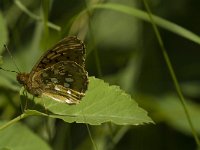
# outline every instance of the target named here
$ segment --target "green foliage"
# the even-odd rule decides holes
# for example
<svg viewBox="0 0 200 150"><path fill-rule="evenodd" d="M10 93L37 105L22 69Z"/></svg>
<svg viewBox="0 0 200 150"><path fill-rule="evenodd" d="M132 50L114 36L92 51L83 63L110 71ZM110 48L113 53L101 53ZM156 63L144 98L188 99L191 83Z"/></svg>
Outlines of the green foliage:
<svg viewBox="0 0 200 150"><path fill-rule="evenodd" d="M94 77L90 77L90 81L88 90L87 90L86 95L82 100L80 104L76 105L70 105L57 102L49 98L41 97L43 98L34 98L35 104L40 104L45 106L44 110L50 111L49 115L55 118L58 118L70 123L74 122L81 123L85 123L93 125L99 125L103 123L109 122L120 125L140 125L146 123L152 123L152 120L148 117L146 112L138 106L136 102L127 94L116 86L110 86L106 83L99 79L95 79ZM25 94L22 92L22 97ZM30 96L30 101L32 96L28 95ZM55 115L51 115L51 113L54 114ZM30 112L25 112L28 113Z"/></svg>
<svg viewBox="0 0 200 150"><path fill-rule="evenodd" d="M68 1L39 1L16 0L12 1L0 0L0 56L0 66L5 69L18 71L12 60L4 49L2 44L7 44L21 73L22 72L29 72L42 54L64 36L75 35L85 42L87 55L86 65L90 78L89 89L79 105L69 105L60 103L46 97L34 98L22 89L19 95L20 87L16 80L16 74L0 70L0 119L2 120L0 128L0 149L41 149L36 147L42 145L44 149L96 149L100 150L111 149L153 149L157 150L164 149L177 150L197 149L189 124L172 84L171 76L168 72L165 62L158 45L157 39L151 25L152 21L140 2L126 0L118 2L110 1L82 1L78 0ZM189 116L198 135L200 134L199 123L199 99L200 55L199 47L200 41L198 16L200 3L194 0L189 1L185 0L179 2L159 1L149 3L153 13L152 17L160 32L164 47L167 51L182 90L182 94L187 98L186 105L189 111ZM86 123L90 125L86 127Z"/></svg>
<svg viewBox="0 0 200 150"><path fill-rule="evenodd" d="M11 149L20 150L28 150L26 149L32 150L39 149L48 150L52 149L47 145L49 144L46 143L40 138L36 135L29 129L27 127L20 123L16 123L16 124L0 132L1 139L0 142L0 149L4 149L13 150ZM5 124L5 122L1 122L0 125ZM34 145L33 143L34 141Z"/></svg>
<svg viewBox="0 0 200 150"><path fill-rule="evenodd" d="M149 107L154 108L154 112L152 118L160 122L166 120L169 125L174 127L177 130L185 134L189 134L190 135L192 134L191 131L189 124L184 122L187 122L187 119L184 111L178 99L175 95L171 94L168 94L170 95L159 97L153 97L149 95L145 95L147 96L142 95L140 98L146 101L146 102L143 103L144 106L148 106ZM190 100L188 100L186 101L188 110L191 117L191 119L198 134L200 134L200 117L199 119L200 111L200 106L195 104L195 103ZM148 103L148 101L151 101L151 103Z"/></svg>
<svg viewBox="0 0 200 150"><path fill-rule="evenodd" d="M4 18L1 11L0 12L0 23L1 21L0 26L0 31L1 35L0 42L0 55L1 55L4 49L3 45L6 44L7 44L8 40L8 33L5 19ZM0 57L0 61L1 63L1 59Z"/></svg>
<svg viewBox="0 0 200 150"><path fill-rule="evenodd" d="M198 44L200 44L200 37L196 34L174 23L166 20L157 16L153 15L152 16L155 22L158 26L163 28L174 33L190 40ZM106 9L111 10L118 11L122 13L136 17L140 19L151 23L151 21L149 17L148 18L148 13L147 13L136 8L134 8L117 4L115 3L109 3L107 4L103 4L95 5L91 8L94 9Z"/></svg>
<svg viewBox="0 0 200 150"><path fill-rule="evenodd" d="M173 126L178 130L187 134L191 134L191 130L189 124L186 124L187 120L184 112L177 98L173 96L163 97L163 101L158 102L158 106L160 114L164 116L162 117L165 118L169 124ZM191 119L198 134L200 134L200 117L199 119L200 113L200 106L195 104L195 103L188 101L187 100L187 105L190 115L191 115ZM174 115L175 114L177 115Z"/></svg>

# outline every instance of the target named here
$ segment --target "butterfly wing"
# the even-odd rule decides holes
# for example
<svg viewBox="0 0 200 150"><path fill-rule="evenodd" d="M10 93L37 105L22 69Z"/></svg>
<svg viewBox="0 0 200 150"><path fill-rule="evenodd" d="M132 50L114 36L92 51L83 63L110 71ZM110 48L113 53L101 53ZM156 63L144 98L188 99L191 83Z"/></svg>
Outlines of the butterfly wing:
<svg viewBox="0 0 200 150"><path fill-rule="evenodd" d="M80 66L85 67L85 47L82 41L78 39L74 36L70 36L72 37L67 37L58 42L54 47L50 49L39 59L38 63L36 63L32 70L30 74L31 77L34 73L49 67L56 63L60 62L61 61L73 61L80 65Z"/></svg>
<svg viewBox="0 0 200 150"><path fill-rule="evenodd" d="M88 80L87 72L85 70L85 48L84 44L80 40L75 37L66 37L55 45L55 46L46 52L39 60L33 68L29 75L27 87L30 93L34 95L45 95L50 97L61 102L65 102L71 104L79 102L84 95L84 92L87 90Z"/></svg>
<svg viewBox="0 0 200 150"><path fill-rule="evenodd" d="M87 89L88 82L88 78L87 73L82 66L81 66L75 62L71 61L62 61L52 65L52 66L40 71L38 74L43 84L44 86L45 84L42 94L52 98L55 100L71 104L78 103L84 95L84 93Z"/></svg>

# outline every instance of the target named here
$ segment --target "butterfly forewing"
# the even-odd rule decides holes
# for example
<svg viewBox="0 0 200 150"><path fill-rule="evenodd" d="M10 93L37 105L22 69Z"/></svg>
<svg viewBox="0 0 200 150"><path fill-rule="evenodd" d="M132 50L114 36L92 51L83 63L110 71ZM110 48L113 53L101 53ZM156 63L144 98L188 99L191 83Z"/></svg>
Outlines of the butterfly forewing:
<svg viewBox="0 0 200 150"><path fill-rule="evenodd" d="M31 72L38 71L47 68L56 63L62 61L73 61L84 67L85 67L85 47L82 41L81 41L74 36L70 37L67 37L63 39L59 42L52 48L47 51L40 59L33 68Z"/></svg>

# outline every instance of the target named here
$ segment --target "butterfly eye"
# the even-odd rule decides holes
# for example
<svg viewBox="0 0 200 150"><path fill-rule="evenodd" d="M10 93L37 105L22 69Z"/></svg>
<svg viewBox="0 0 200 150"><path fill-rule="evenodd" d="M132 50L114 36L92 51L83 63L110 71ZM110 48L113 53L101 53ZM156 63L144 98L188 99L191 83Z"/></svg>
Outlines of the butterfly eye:
<svg viewBox="0 0 200 150"><path fill-rule="evenodd" d="M29 74L22 73L18 73L17 75L17 79L20 84L26 84L27 81L29 77Z"/></svg>

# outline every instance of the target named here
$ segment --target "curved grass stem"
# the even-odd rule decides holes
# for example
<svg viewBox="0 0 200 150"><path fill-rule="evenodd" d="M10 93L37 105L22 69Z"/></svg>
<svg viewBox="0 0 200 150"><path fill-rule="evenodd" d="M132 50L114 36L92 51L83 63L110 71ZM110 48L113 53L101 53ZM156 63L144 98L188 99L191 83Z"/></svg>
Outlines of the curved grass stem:
<svg viewBox="0 0 200 150"><path fill-rule="evenodd" d="M23 118L27 117L27 115L23 113L24 114L22 114L8 122L1 126L0 127L0 131L8 127L21 120L21 119L25 119Z"/></svg>
<svg viewBox="0 0 200 150"><path fill-rule="evenodd" d="M156 25L154 21L149 7L146 1L147 0L143 0L144 5L147 11L153 27L153 29L155 33L158 40L158 42L160 46L161 50L163 54L164 60L165 58L166 64L167 66L169 71L172 78L173 83L177 93L180 101L184 110L185 114L187 119L193 135L196 142L199 148L200 146L200 142L198 138L198 135L195 129L193 124L187 107L186 106L185 98L184 97L182 93L181 88L179 84L173 68L169 57L166 51L160 34Z"/></svg>
<svg viewBox="0 0 200 150"><path fill-rule="evenodd" d="M19 0L15 0L14 2L16 6L30 17L35 20L40 21L44 21L44 19L42 19L42 17L36 15L29 10L27 9L29 8L25 8L27 7L23 5ZM48 21L47 21L46 25L51 28L55 30L60 31L61 29L61 27L52 23Z"/></svg>

